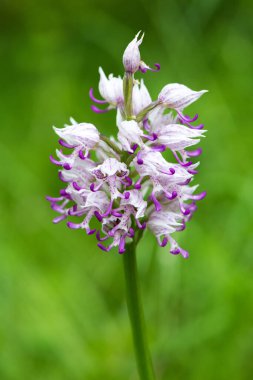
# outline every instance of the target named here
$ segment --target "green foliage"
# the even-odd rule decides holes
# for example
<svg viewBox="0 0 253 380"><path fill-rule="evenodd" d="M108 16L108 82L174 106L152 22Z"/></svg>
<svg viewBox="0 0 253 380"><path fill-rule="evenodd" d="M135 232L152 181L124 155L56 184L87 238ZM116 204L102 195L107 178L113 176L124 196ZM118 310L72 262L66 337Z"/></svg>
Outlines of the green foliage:
<svg viewBox="0 0 253 380"><path fill-rule="evenodd" d="M232 2L224 0L136 1L58 0L0 0L1 93L0 98L1 130L0 152L1 162L0 279L0 379L5 380L58 380L137 379L129 324L125 302L122 257L115 252L107 254L97 249L94 237L87 237L83 231L69 231L64 224L55 226L50 222L54 215L43 197L47 194L56 195L61 187L56 170L47 158L55 150L57 139L51 128L52 123L61 128L71 115L79 121L91 121L106 134L115 133L114 114L94 115L90 109L88 91L91 86L97 90L99 64L107 73L122 74L122 52L139 28L147 32L141 50L143 59L150 65L157 61L161 63L161 73L147 73L144 77L154 99L164 84L177 81L197 90L204 88L211 91L188 110L192 116L197 111L209 132L202 144L204 149L198 179L201 191L206 189L208 194L185 232L180 235L180 244L191 253L187 261L169 254L167 248L157 249L154 239L146 233L140 244L138 254L143 296L152 351L159 380L214 380L247 380L252 378L253 330L252 321L253 307L252 258L253 244L252 225L253 203L251 106L252 99L252 1Z"/></svg>

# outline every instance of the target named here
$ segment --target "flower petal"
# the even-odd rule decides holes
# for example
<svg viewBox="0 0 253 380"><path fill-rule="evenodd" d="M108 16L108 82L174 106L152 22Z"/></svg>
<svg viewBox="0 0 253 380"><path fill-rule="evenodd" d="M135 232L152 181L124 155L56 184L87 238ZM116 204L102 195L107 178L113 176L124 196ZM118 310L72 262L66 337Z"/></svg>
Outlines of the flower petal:
<svg viewBox="0 0 253 380"><path fill-rule="evenodd" d="M181 110L188 106L195 101L201 96L208 91L206 90L198 91L194 91L184 85L176 83L172 83L174 84L169 84L164 87L161 91L158 97L159 102L160 102L170 108L178 110Z"/></svg>

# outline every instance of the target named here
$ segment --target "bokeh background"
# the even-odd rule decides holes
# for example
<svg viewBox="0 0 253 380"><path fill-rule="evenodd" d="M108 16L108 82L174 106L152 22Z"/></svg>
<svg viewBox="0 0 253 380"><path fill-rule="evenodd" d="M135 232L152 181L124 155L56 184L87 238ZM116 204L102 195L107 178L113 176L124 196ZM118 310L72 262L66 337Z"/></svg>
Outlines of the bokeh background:
<svg viewBox="0 0 253 380"><path fill-rule="evenodd" d="M151 348L158 380L195 380L244 380L253 378L253 292L252 269L253 240L252 113L253 62L252 27L253 14L252 1L192 0L188 1L142 0L122 2L115 0L0 0L0 77L1 81L0 102L1 135L0 144L1 169L0 270L0 379L5 380L58 380L137 379L131 336L124 294L122 257L115 252L107 254L97 250L94 237L87 237L84 232L68 230L64 223L55 226L50 222L55 215L45 200L45 194L57 195L60 188L56 169L47 158L57 147L57 139L52 130L52 124L61 127L72 116L79 121L91 121L107 134L115 133L114 112L104 115L92 114L88 92L90 87L97 89L99 65L108 73L122 74L122 52L139 29L147 32L141 50L143 59L149 64L159 61L162 69L158 74L146 73L145 80L154 99L163 85L172 82L184 83L195 90L206 88L210 92L189 108L189 114L199 113L209 132L202 144L203 152L198 180L201 190L208 190L208 197L203 201L186 231L180 235L180 244L191 253L188 260L170 255L167 249L158 249L154 238L147 233L139 246L138 261Z"/></svg>

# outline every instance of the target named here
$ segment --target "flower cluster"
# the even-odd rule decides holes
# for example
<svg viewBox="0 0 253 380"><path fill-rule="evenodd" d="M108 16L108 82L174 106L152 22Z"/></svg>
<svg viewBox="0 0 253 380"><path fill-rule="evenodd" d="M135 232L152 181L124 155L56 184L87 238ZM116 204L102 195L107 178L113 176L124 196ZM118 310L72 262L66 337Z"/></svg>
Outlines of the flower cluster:
<svg viewBox="0 0 253 380"><path fill-rule="evenodd" d="M104 75L103 68L99 68L100 79L99 90L102 100L96 99L92 88L89 94L94 104L90 107L99 114L116 108L117 139L102 135L93 124L77 122L71 118L71 124L62 129L54 128L62 148L56 151L57 159L50 157L51 161L59 167L59 177L65 186L57 198L47 196L53 210L59 214L52 222L57 223L68 218L67 226L72 229L84 229L88 235L95 234L100 249L107 251L116 246L119 253L124 253L126 241L138 241L146 227L154 234L160 246L164 247L169 243L171 253L188 257L188 252L181 248L171 235L175 232L184 230L197 207L195 202L204 198L205 192L195 194L198 185L190 186L197 171L198 162L191 161L201 154L201 149L187 150L199 142L204 133L203 124L195 125L198 115L190 117L184 113L184 109L199 98L205 91L194 91L183 85L175 83L166 85L161 91L155 101L153 101L143 81L137 81L133 75L138 71L144 73L148 70L159 71L159 64L155 64L156 69L152 69L141 60L139 47L143 39L139 32L126 48L123 57L125 72L124 78ZM79 218L74 223L72 217ZM98 105L106 106L102 110Z"/></svg>

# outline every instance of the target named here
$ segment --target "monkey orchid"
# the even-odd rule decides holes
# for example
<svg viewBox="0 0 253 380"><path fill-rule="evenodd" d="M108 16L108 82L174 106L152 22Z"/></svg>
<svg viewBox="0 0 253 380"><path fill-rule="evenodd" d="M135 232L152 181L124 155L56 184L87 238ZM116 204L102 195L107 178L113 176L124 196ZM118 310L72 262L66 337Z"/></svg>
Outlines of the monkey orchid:
<svg viewBox="0 0 253 380"><path fill-rule="evenodd" d="M197 209L196 202L205 197L205 192L196 193L198 185L192 186L199 162L193 160L201 154L201 148L188 150L193 146L199 143L205 132L203 124L195 125L198 115L191 117L184 113L185 108L200 98L207 90L194 91L184 85L175 83L166 85L158 95L157 99L153 102L142 78L138 82L134 77L135 72L159 71L160 65L155 63L155 69L151 68L142 61L139 49L145 35L139 32L126 48L123 55L124 77L114 77L112 73L107 77L101 68L99 68L100 79L98 89L101 99L96 98L91 88L89 94L94 104L90 107L95 113L104 113L116 108L116 138L103 136L93 124L83 122L78 124L73 118L71 124L54 130L59 137L60 149L56 150L57 159L51 156L51 160L59 169L59 177L64 186L57 197L47 197L53 210L58 213L53 223L65 221L70 229L82 229L97 240L97 247L106 253L116 246L119 254L123 254L126 283L127 302L131 321L139 374L142 380L154 380L154 373L147 349L137 276L135 249L146 228L153 234L161 247L171 246L167 252L187 258L189 253L180 246L171 235L175 232L183 231ZM171 151L172 162L167 160L166 151Z"/></svg>

